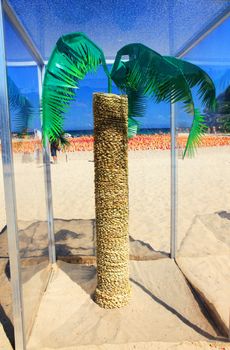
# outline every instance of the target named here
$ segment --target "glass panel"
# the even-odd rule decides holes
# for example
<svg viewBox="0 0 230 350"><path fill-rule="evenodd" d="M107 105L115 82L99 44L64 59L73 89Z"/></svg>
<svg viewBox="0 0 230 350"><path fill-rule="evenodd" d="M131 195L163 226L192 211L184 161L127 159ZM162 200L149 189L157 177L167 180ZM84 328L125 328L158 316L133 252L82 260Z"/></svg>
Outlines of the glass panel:
<svg viewBox="0 0 230 350"><path fill-rule="evenodd" d="M58 0L54 4L52 0L43 1L35 0L28 5L28 0L9 0L23 24L30 34L43 56L48 59L55 42L64 33L68 33L76 31L83 31L103 49L107 58L114 58L117 51L126 44L133 42L140 42L149 46L163 54L169 54L170 47L169 40L170 35L174 34L174 53L178 51L185 43L193 37L230 5L229 1L209 0L207 6L207 0L182 0L173 1L171 0L155 0L131 1L127 2L120 0L113 1L101 0L98 8L94 2L88 2L85 7L85 0L74 1L64 0ZM169 19L171 15L173 25L169 30Z"/></svg>
<svg viewBox="0 0 230 350"><path fill-rule="evenodd" d="M134 42L141 42L159 51L163 54L167 54L169 45L168 24L168 17L169 13L168 0L154 0L154 6L152 0L144 0L141 2L125 2L120 0L109 2L105 0L100 1L98 8L93 2L89 2L86 7L85 0L73 1L59 0L54 3L51 0L47 1L33 1L30 5L25 1L12 0L11 3L22 22L30 34L43 56L48 59L55 43L62 34L77 31L85 33L102 48L105 54L106 58L114 58L118 50L125 45ZM23 10L27 7L27 11Z"/></svg>
<svg viewBox="0 0 230 350"><path fill-rule="evenodd" d="M57 164L54 159L51 160L53 199L55 224L57 256L66 261L73 259L67 257L73 255L79 259L84 259L84 256L95 256L95 228L94 170L93 153L93 121L92 100L93 92L107 91L107 80L101 67L95 75L89 74L80 84L80 88L77 93L76 101L72 103L66 116L64 128L69 138L70 146L57 153ZM169 253L170 231L170 128L169 105L163 104L157 105L147 100L146 116L139 118L140 126L137 136L129 140L129 223L130 241L140 240L151 255L153 249ZM132 243L133 255L136 254L142 243ZM113 85L113 93L119 93L118 89ZM147 244L152 245L149 250Z"/></svg>
<svg viewBox="0 0 230 350"><path fill-rule="evenodd" d="M216 89L217 100L219 105L215 113L202 107L196 96L195 103L205 117L208 125L208 129L194 158L182 160L180 156L185 143L186 138L185 134L179 134L178 141L178 169L178 193L179 197L178 208L178 234L179 238L178 245L182 250L181 253L185 254L199 255L202 248L208 254L210 247L206 246L209 238L213 234L222 240L221 235L225 235L222 231L229 221L224 220L228 217L230 203L229 188L227 184L229 176L229 149L230 141L229 134L230 130L229 125L229 108L230 60L227 42L230 26L230 20L227 20L187 55L185 59L197 64L210 75L214 82ZM177 126L180 132L190 127L192 118L184 113L180 105L177 108ZM190 253L185 246L191 243L192 236L194 241ZM203 246L198 238L199 232L203 235L204 239ZM214 251L218 252L217 246Z"/></svg>
<svg viewBox="0 0 230 350"><path fill-rule="evenodd" d="M1 323L8 338L13 345L14 339L13 321L12 302L12 295L10 279L9 256L8 252L8 248L7 231L6 222L5 201L3 177L2 160L1 137L2 130L0 126L0 209L1 207L0 214L0 294L1 298L0 309L0 317Z"/></svg>
<svg viewBox="0 0 230 350"><path fill-rule="evenodd" d="M170 233L170 144L171 140L170 135L170 106L164 103L156 104L148 100L145 116L139 119L140 125L140 129L136 137L130 139L129 144L129 203L130 217L129 228L131 239L140 240L145 244L150 244L151 248L148 254L152 255L151 249L169 253Z"/></svg>
<svg viewBox="0 0 230 350"><path fill-rule="evenodd" d="M140 121L140 129L136 128L137 135L129 140L129 227L131 254L130 273L133 291L131 304L124 309L115 310L111 319L111 313L91 301L96 285L95 249L95 213L92 92L107 91L107 81L101 68L96 75L88 75L80 85L77 98L67 113L64 127L70 146L56 148L53 144L51 162L56 249L58 258L68 262L83 263L72 265L60 262L42 304L34 331L34 341L38 347L54 346L59 347L81 344L123 343L127 341L165 341L166 333L171 341L214 339L215 332L203 314L174 259L160 259L168 256L170 237L170 116L169 105L146 102L146 114ZM141 42L164 54L175 52L229 6L226 2L211 0L208 7L206 0L201 0L197 6L197 0L159 1L143 0L142 2L100 1L100 8L91 2L80 1L33 1L28 5L27 1L10 0L23 23L45 58L49 58L52 49L59 36L76 30L84 32L104 49L106 58L113 58L119 48L130 42ZM9 85L11 108L11 123L14 159L21 263L26 333L28 339L43 291L47 283L48 273L48 248L43 169L41 158L41 128L38 111L39 103L36 66L25 66L22 61L32 60L10 25L6 23L7 50ZM205 137L204 147L199 149L198 156L191 160L182 160L182 152L187 135L183 132L192 124L177 104L178 147L178 263L189 281L196 263L179 259L222 253L228 248L229 216L229 191L223 191L220 200L219 183L225 190L230 173L227 167L228 137L216 133L217 125L210 124L213 135ZM214 65L207 53L209 46L201 54L201 58L206 55L206 68L213 77L213 68L219 70L220 63ZM213 115L206 109L205 114L213 122ZM33 118L28 121L26 117L32 109ZM54 312L47 313L47 302ZM202 270L210 272L208 267ZM180 290L180 297L175 297ZM184 266L190 270L184 271Z"/></svg>
<svg viewBox="0 0 230 350"><path fill-rule="evenodd" d="M0 207L2 208L0 212L0 233L5 228L6 224L5 206L4 195L3 177L2 162L2 151L0 147L0 149L0 184ZM0 132L0 137L1 135L1 130Z"/></svg>
<svg viewBox="0 0 230 350"><path fill-rule="evenodd" d="M42 294L47 283L49 273L48 246L44 182L44 171L42 157L41 128L39 109L38 78L37 66L17 66L17 62L14 66L10 65L7 70L10 111L10 116L14 165L17 207L19 238L20 260L20 264L22 276L22 283L25 323L26 338L28 339L39 304ZM10 48L12 41L8 42L6 39L7 59L10 51L10 59L12 59ZM6 26L6 32L9 31L9 22ZM14 36L19 41L16 32ZM14 62L19 58L16 56ZM23 42L19 44L23 47ZM13 27L10 32L13 33Z"/></svg>
<svg viewBox="0 0 230 350"><path fill-rule="evenodd" d="M202 0L198 2L195 0L180 0L176 1L168 1L175 4L172 8L173 26L174 45L174 49L173 51L174 55L188 43L192 39L198 34L202 31L214 20L222 13L229 8L229 1L225 1L213 0L207 2L206 0ZM196 50L199 49L197 45Z"/></svg>
<svg viewBox="0 0 230 350"><path fill-rule="evenodd" d="M76 101L72 102L71 106L66 114L64 127L70 146L57 151L57 164L54 157L51 157L52 184L55 225L56 252L58 257L66 261L77 259L77 261L91 258L95 261L95 213L94 180L93 131L94 124L92 106L93 92L107 91L107 81L103 69L99 68L96 74L88 74L84 80L80 83L80 88L77 92L77 96Z"/></svg>
<svg viewBox="0 0 230 350"><path fill-rule="evenodd" d="M4 26L5 24L5 39L6 37L5 43L6 41L7 60L8 64L13 62L18 63L26 61L33 61L30 54L25 47L23 43L13 28L9 21L7 17L5 17Z"/></svg>
<svg viewBox="0 0 230 350"><path fill-rule="evenodd" d="M189 54L185 59L195 62L210 75L216 87L217 101L216 111L205 108L195 99L196 105L205 117L208 127L207 131L202 140L195 156L191 159L182 160L178 149L178 252L177 262L186 277L206 302L211 315L214 311L214 318L222 331L227 336L229 324L229 314L228 303L224 297L229 294L229 286L230 278L229 274L230 264L229 254L230 248L229 234L230 230L230 191L229 187L230 165L229 159L230 149L230 70L230 59L228 47L229 27L229 21L227 21L194 49ZM192 120L179 109L177 115L179 128L191 126L183 121L184 116L190 121ZM178 145L183 148L187 137L184 131L178 135Z"/></svg>

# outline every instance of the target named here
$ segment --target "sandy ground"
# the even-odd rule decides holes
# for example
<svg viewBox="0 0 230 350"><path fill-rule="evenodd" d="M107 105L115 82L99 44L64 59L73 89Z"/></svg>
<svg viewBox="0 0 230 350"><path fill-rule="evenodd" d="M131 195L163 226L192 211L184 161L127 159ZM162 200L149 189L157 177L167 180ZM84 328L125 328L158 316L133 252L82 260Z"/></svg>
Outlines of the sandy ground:
<svg viewBox="0 0 230 350"><path fill-rule="evenodd" d="M68 264L63 262L59 262L43 298L28 345L29 350L37 350L46 346L52 348L61 348L66 346L83 345L95 345L107 343L118 343L164 341L168 340L179 341L218 340L217 334L210 323L206 320L191 292L184 277L172 259L166 258L159 260L130 262L130 274L132 289L132 297L129 305L121 309L107 310L100 308L91 298L96 286L96 268L92 266ZM44 328L44 323L50 326Z"/></svg>
<svg viewBox="0 0 230 350"><path fill-rule="evenodd" d="M130 203L130 234L136 237L141 236L143 240L148 239L153 247L159 250L169 251L170 203L170 151L137 151L129 153L129 181ZM209 214L217 211L230 210L230 188L228 184L230 173L230 147L222 147L218 148L200 149L195 159L178 160L178 233L179 237L178 244L180 243L192 223L195 216L201 214ZM59 155L59 164L51 165L52 173L54 212L55 217L67 219L90 219L95 217L94 205L93 158L92 152L83 152L79 153L68 154L68 162L65 161L65 155ZM44 187L43 166L35 163L21 163L22 155L15 154L15 171L18 218L24 220L45 219L46 213ZM0 192L1 208L3 208L3 192L2 179L0 178ZM4 210L1 210L0 221L0 227L4 226L5 222ZM0 177L2 172L0 168Z"/></svg>
<svg viewBox="0 0 230 350"><path fill-rule="evenodd" d="M178 160L178 244L180 259L177 263L193 285L199 286L198 290L216 305L215 310L226 325L228 316L230 288L229 280L230 262L228 233L230 232L230 147L218 147L220 148L199 149L198 154L194 159ZM132 238L150 244L153 249L168 253L170 245L170 151L136 151L129 153L129 191L130 213L129 231ZM93 152L82 152L68 154L67 160L65 154L59 154L58 164L51 164L54 213L55 218L89 221L95 218L94 199L94 185ZM37 164L33 161L29 163L22 163L22 155L18 154L15 157L15 173L17 204L17 210L19 221L19 227L22 231L32 223L37 223L46 220L46 214L44 184L44 169L42 164ZM44 231L30 242L30 254L33 250L36 257L37 253L42 241L42 251L47 254L47 246L48 240ZM6 223L4 209L2 171L0 162L0 226L0 231ZM71 252L74 247L70 245L76 234L73 229L69 229L70 235L65 239ZM28 243L24 238L20 240L21 254L25 256L28 249ZM33 277L33 272L24 279L28 281ZM167 334L167 341L176 341ZM58 226L56 231L60 232L62 228ZM217 262L217 254L222 261Z"/></svg>
<svg viewBox="0 0 230 350"><path fill-rule="evenodd" d="M114 344L100 345L90 346L90 350L216 350L230 350L230 345L225 344L221 343L214 343L216 344L205 342L178 342L180 343L152 342L147 343L139 342L141 343L118 344ZM88 346L78 346L77 349L78 350L88 350ZM76 348L76 347L70 347L66 348L62 348L61 350L76 350ZM44 348L40 350L53 350L50 348Z"/></svg>
<svg viewBox="0 0 230 350"><path fill-rule="evenodd" d="M170 151L138 151L129 153L129 188L130 216L129 227L130 233L135 239L140 238L150 243L154 249L169 252L170 242ZM210 214L220 211L230 212L230 188L228 180L230 176L230 147L218 147L220 148L199 149L198 154L194 159L178 160L178 247L191 226L196 215ZM94 172L93 153L89 152L69 153L67 163L64 154L59 156L59 163L52 166L52 175L54 214L55 218L74 219L91 219L95 217L94 200L94 184L93 180ZM44 185L43 166L35 163L21 163L22 155L15 154L15 171L18 219L23 221L28 220L44 220L46 216ZM2 179L0 177L0 206L4 208ZM4 209L0 211L0 228L5 225ZM0 161L0 176L2 176L1 163Z"/></svg>

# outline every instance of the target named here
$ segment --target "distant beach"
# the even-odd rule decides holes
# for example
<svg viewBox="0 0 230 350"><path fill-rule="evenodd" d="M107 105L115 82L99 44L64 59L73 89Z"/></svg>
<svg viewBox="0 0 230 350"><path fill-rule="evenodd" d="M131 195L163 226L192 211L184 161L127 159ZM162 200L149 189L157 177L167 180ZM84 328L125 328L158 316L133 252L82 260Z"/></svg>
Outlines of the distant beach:
<svg viewBox="0 0 230 350"><path fill-rule="evenodd" d="M148 134L145 129L146 134L139 134L134 137L129 139L129 143L128 144L129 150L137 151L138 150L169 150L171 147L171 136L169 132L167 134L166 129L162 129L162 133L156 133ZM72 135L68 139L70 145L63 150L66 152L93 151L94 138L92 134L88 134L82 135L79 131L79 135ZM13 153L33 153L37 150L42 148L41 141L36 139L31 135L24 138L20 138L16 137L13 138ZM230 135L220 134L205 134L202 138L199 147L209 147L230 146ZM177 149L183 149L185 148L188 136L188 133L178 133L177 138ZM153 133L156 129L152 129Z"/></svg>

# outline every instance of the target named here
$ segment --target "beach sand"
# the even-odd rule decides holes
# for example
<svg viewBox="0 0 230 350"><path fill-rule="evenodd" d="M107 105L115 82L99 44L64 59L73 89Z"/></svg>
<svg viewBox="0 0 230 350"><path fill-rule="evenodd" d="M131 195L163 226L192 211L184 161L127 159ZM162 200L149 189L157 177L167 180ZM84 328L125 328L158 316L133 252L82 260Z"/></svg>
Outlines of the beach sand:
<svg viewBox="0 0 230 350"><path fill-rule="evenodd" d="M170 151L137 151L129 152L129 207L130 211L129 228L130 234L136 239L140 238L150 243L154 249L169 252L170 242ZM230 212L230 187L228 182L230 177L230 147L198 149L198 155L193 159L178 160L178 248L197 215L212 214L216 212ZM59 155L58 164L51 165L54 214L54 218L71 219L95 219L94 196L94 173L93 152L79 152L77 153L68 153L66 162L65 154ZM15 154L15 173L18 219L21 221L46 220L46 212L44 186L43 165L37 165L34 161L30 163L21 163L22 154ZM2 178L0 178L0 206L4 208ZM1 209L0 220L0 230L5 224L5 212ZM0 163L0 176L2 176L1 161Z"/></svg>
<svg viewBox="0 0 230 350"><path fill-rule="evenodd" d="M227 326L230 290L229 275L230 267L229 242L227 238L230 227L230 146L198 149L198 153L194 159L178 159L178 218L177 223L178 237L177 241L178 251L178 265L197 291L207 296L207 303L214 304L214 314L219 316L226 330ZM153 150L155 151L129 151L129 207L130 211L129 232L132 239L147 243L155 250L165 253L170 252L170 151ZM81 220L86 223L95 218L94 197L94 165L92 152L77 152L58 155L58 164L51 164L54 217L67 220ZM14 154L17 204L17 210L22 237L25 228L34 223L41 225L41 229L30 242L30 252L34 249L34 255L47 254L47 240L45 236L44 227L40 222L46 220L46 214L44 184L44 169L42 164L36 164L32 154L30 163L22 163L22 154ZM175 332L167 332L159 341L175 342L189 340L203 340L200 336L194 339L185 331L182 338L178 337ZM74 239L76 232L69 228L69 235L64 242L74 251ZM0 206L4 208L1 161L0 163ZM174 323L174 327L180 327L175 320L171 320L170 312L165 317L162 324ZM29 244L23 237L20 241L21 251L24 255ZM4 210L0 211L0 230L6 224ZM150 272L144 280L145 287L150 282L155 285ZM80 286L76 285L76 300L81 299L82 292ZM173 293L177 309L180 302L180 294ZM28 271L26 281L33 279L33 268L30 276ZM146 300L146 307L149 301L147 297L140 296L141 300ZM205 324L205 319L201 318L201 329ZM153 304L153 323L156 321ZM144 324L151 323L150 315ZM196 348L206 349L199 343ZM219 268L214 268L217 263L217 255L218 259ZM60 232L62 228L57 226L56 231ZM162 271L168 271L168 267L164 267ZM136 341L143 341L140 336ZM177 349L178 344L171 347ZM63 250L58 250L62 256ZM170 293L170 283L167 287ZM149 341L155 341L153 336ZM181 314L186 315L184 309ZM149 271L154 271L154 266ZM98 332L95 325L94 331ZM193 321L196 321L197 313ZM220 268L225 265L225 269Z"/></svg>
<svg viewBox="0 0 230 350"><path fill-rule="evenodd" d="M28 345L29 350L41 349L46 346L52 348L61 348L66 346L81 345L97 345L105 343L114 343L119 344L158 341L197 341L206 339L213 340L219 340L213 328L204 317L187 284L184 277L179 270L173 260L167 258L153 261L131 261L130 266L130 273L132 292L131 301L126 307L112 310L101 309L91 298L96 286L96 270L95 266L76 265L59 262L54 271L48 287L42 300L38 314ZM50 326L44 328L44 323Z"/></svg>

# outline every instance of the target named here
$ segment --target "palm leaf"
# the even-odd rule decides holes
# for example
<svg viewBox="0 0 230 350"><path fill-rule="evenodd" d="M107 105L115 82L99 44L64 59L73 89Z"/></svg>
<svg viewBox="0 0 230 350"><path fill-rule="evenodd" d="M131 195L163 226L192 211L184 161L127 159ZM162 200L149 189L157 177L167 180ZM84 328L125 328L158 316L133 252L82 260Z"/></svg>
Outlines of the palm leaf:
<svg viewBox="0 0 230 350"><path fill-rule="evenodd" d="M197 109L195 109L194 117L192 125L187 142L184 153L183 154L183 160L187 152L189 157L193 157L195 153L196 148L199 144L203 135L205 132L207 128L207 127L204 122L205 117L201 115L199 110Z"/></svg>
<svg viewBox="0 0 230 350"><path fill-rule="evenodd" d="M130 117L128 119L128 138L132 138L132 137L136 136L137 132L139 128L139 123L134 118Z"/></svg>
<svg viewBox="0 0 230 350"><path fill-rule="evenodd" d="M143 117L146 111L147 101L146 96L144 96L143 91L131 89L132 88L128 87L127 88L124 92L127 94L128 98L128 116L131 117Z"/></svg>
<svg viewBox="0 0 230 350"><path fill-rule="evenodd" d="M117 86L122 89L132 89L136 91L142 91L144 95L151 97L157 102L163 101L172 103L179 102L183 102L186 111L194 116L194 122L191 129L192 137L188 138L188 143L185 149L191 151L197 144L197 142L200 138L200 130L198 120L198 115L195 111L191 88L198 86L198 94L202 102L206 107L213 108L215 104L215 87L210 77L201 69L194 65L172 57L165 57L145 46L141 44L131 44L122 48L117 54L111 74L111 76ZM124 55L130 59L125 61L121 59Z"/></svg>
<svg viewBox="0 0 230 350"><path fill-rule="evenodd" d="M29 122L30 122L33 116L34 111L32 105L28 99L23 95L22 95L20 91L16 85L10 77L9 76L7 80L8 82L8 88L9 102L10 106L16 113L14 117L14 121L15 127L18 133L22 133L28 129Z"/></svg>
<svg viewBox="0 0 230 350"><path fill-rule="evenodd" d="M187 91L185 91L185 86L184 79L181 79L181 72L177 69L161 55L147 47L141 44L131 44L122 48L117 54L111 74L111 76L114 81L120 88L129 87L137 91L142 90L144 95L150 96L157 102L165 101L170 102L182 101L187 102L188 97ZM128 61L122 61L122 56L130 57Z"/></svg>
<svg viewBox="0 0 230 350"><path fill-rule="evenodd" d="M184 79L185 88L187 91L189 97L185 103L185 110L189 113L193 115L193 121L192 125L185 149L183 156L183 159L187 153L189 157L193 156L196 148L201 140L202 136L207 129L204 117L200 115L199 109L195 109L191 90L194 86L198 86L198 95L200 98L203 105L210 110L214 110L216 105L215 88L214 84L212 80L207 73L203 71L200 67L185 61L170 56L164 58L169 62L171 62L175 69L179 70L181 75Z"/></svg>
<svg viewBox="0 0 230 350"><path fill-rule="evenodd" d="M142 91L134 90L130 88L127 88L125 92L127 94L128 98L128 137L130 138L136 135L139 128L140 123L136 120L133 118L138 117L143 117L145 113L146 109L146 96L144 96Z"/></svg>
<svg viewBox="0 0 230 350"><path fill-rule="evenodd" d="M46 140L46 136L51 141L56 140L63 132L64 115L71 102L75 99L75 95L76 91L79 87L79 83L85 76L88 72L92 72L96 70L101 63L108 77L110 76L107 68L102 50L96 46L93 42L82 33L73 33L61 37L58 41L49 60L45 75L43 86L42 103L43 132Z"/></svg>
<svg viewBox="0 0 230 350"><path fill-rule="evenodd" d="M112 79L120 90L127 95L128 99L128 137L130 138L136 135L139 128L139 123L133 117L143 117L145 113L146 109L146 97L143 92L143 89L140 88L138 89L130 87L126 82L127 68L123 62L117 60L116 63L118 63L119 68L118 69L113 66L111 74Z"/></svg>
<svg viewBox="0 0 230 350"><path fill-rule="evenodd" d="M180 70L181 74L184 78L190 89L194 87L198 87L198 95L204 107L214 111L216 104L216 91L215 86L212 80L208 74L204 70L197 66L191 63L174 57L164 56L165 59L173 65L176 69Z"/></svg>

